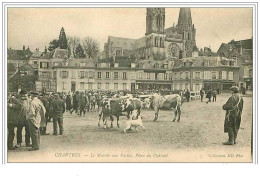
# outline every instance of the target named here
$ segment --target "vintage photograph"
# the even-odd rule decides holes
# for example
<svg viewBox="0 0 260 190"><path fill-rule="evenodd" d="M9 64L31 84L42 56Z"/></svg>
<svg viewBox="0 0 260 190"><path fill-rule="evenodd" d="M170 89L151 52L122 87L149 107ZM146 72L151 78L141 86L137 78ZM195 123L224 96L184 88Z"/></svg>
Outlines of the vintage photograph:
<svg viewBox="0 0 260 190"><path fill-rule="evenodd" d="M7 128L7 162L53 162L57 163L64 162L178 162L225 162L253 163L253 94L254 90L253 79L253 45L254 41L253 28L253 7L158 7L123 7L119 8L81 7L8 7L6 15L7 19Z"/></svg>

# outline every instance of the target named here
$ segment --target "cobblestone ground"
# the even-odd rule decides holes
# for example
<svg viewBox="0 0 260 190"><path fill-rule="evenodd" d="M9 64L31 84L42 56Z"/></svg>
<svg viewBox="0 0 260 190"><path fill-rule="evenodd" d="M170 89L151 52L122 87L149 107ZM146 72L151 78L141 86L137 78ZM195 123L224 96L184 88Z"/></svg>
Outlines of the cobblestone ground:
<svg viewBox="0 0 260 190"><path fill-rule="evenodd" d="M87 113L86 117L81 117L75 114L64 113L64 122L65 134L62 136L41 136L41 146L39 151L30 152L24 147L8 152L8 162L92 162L99 161L103 162L112 161L116 162L120 161L127 162L135 161L158 162L247 162L251 161L251 143L252 121L252 97L244 97L244 109L242 115L242 119L241 128L238 135L238 144L233 146L223 146L221 143L227 140L227 134L224 134L223 128L225 113L222 109L222 105L226 102L230 94L222 94L217 97L217 102L211 102L208 104L199 100L193 100L190 102L184 102L182 109L181 122L172 122L173 115L173 111L160 111L158 121L153 122L154 113L153 110L142 110L143 122L146 130L139 129L138 133L134 132L123 134L122 130L125 126L125 116L120 117L120 128L116 128L105 130L97 125L98 121L98 113L93 111ZM48 132L52 134L52 121L47 126Z"/></svg>

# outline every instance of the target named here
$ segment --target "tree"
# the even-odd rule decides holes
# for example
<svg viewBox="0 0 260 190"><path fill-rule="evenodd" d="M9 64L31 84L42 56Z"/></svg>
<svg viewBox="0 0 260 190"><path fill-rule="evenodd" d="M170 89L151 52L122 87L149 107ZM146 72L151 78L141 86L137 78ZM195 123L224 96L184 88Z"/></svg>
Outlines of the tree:
<svg viewBox="0 0 260 190"><path fill-rule="evenodd" d="M79 43L80 45L80 38L76 37L74 37L68 36L67 39L69 53L69 57L70 57L72 53L74 55L71 57L75 57L75 50L78 45Z"/></svg>
<svg viewBox="0 0 260 190"><path fill-rule="evenodd" d="M75 49L74 56L76 58L85 58L86 56L84 52L84 50L81 44L78 44Z"/></svg>
<svg viewBox="0 0 260 190"><path fill-rule="evenodd" d="M62 27L60 31L59 39L58 43L59 41L59 45L60 49L67 49L68 47L68 45L65 32L64 28Z"/></svg>
<svg viewBox="0 0 260 190"><path fill-rule="evenodd" d="M51 51L59 47L59 43L57 39L53 39L55 40L52 40L49 44L48 50Z"/></svg>
<svg viewBox="0 0 260 190"><path fill-rule="evenodd" d="M99 44L97 40L90 37L86 37L85 39L84 37L83 43L83 47L87 56L88 56L88 58L96 59L98 55L99 51Z"/></svg>

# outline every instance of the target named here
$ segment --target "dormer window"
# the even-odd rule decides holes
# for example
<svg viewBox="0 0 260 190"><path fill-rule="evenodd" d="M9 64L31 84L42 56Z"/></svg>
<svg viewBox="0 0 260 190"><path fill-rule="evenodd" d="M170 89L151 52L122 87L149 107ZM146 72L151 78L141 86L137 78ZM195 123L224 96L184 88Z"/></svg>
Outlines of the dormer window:
<svg viewBox="0 0 260 190"><path fill-rule="evenodd" d="M85 65L85 63L80 63L80 67L84 67Z"/></svg>

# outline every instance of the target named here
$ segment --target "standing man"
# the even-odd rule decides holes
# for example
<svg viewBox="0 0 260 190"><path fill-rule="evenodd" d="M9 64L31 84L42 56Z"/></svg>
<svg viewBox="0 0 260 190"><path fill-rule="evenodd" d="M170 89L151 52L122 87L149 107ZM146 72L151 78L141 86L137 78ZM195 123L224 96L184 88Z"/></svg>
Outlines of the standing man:
<svg viewBox="0 0 260 190"><path fill-rule="evenodd" d="M30 141L30 132L29 128L28 121L31 105L31 100L29 99L27 91L23 90L20 92L21 98L21 110L18 116L17 136L17 145L14 147L18 148L21 147L22 139L22 132L24 126L25 128L25 139L26 147L30 147L31 146Z"/></svg>
<svg viewBox="0 0 260 190"><path fill-rule="evenodd" d="M45 115L46 121L46 125L42 126L40 129L40 134L43 135L49 135L49 133L46 133L47 129L47 123L48 123L47 119L49 116L49 106L50 108L48 98L44 95L46 94L43 94L39 96L39 98L43 104L45 108L46 112Z"/></svg>
<svg viewBox="0 0 260 190"><path fill-rule="evenodd" d="M203 97L204 99L205 92L203 88L201 88L200 92L201 102L203 102Z"/></svg>
<svg viewBox="0 0 260 190"><path fill-rule="evenodd" d="M234 86L230 88L230 91L232 95L228 100L223 106L223 110L226 110L226 113L224 127L224 131L226 134L227 132L229 137L228 141L223 143L223 145L232 145L236 144L236 140L241 121L241 116L243 108L243 98L238 94L239 90L240 89L236 86Z"/></svg>
<svg viewBox="0 0 260 190"><path fill-rule="evenodd" d="M189 102L190 98L190 91L187 89L185 94L187 102Z"/></svg>
<svg viewBox="0 0 260 190"><path fill-rule="evenodd" d="M7 144L8 146L8 150L14 150L15 148L14 146L13 148L13 143L15 134L14 130L16 126L17 127L18 120L17 120L19 112L20 112L21 106L20 102L13 94L8 101L8 107L7 111L8 111L7 115L7 119L8 135L8 140Z"/></svg>
<svg viewBox="0 0 260 190"><path fill-rule="evenodd" d="M31 97L32 99L31 103L29 116L28 123L31 137L32 141L32 148L27 150L32 151L39 150L40 146L40 127L47 125L46 124L46 120L45 115L46 111L44 106L42 102L38 99L38 92L31 92Z"/></svg>
<svg viewBox="0 0 260 190"><path fill-rule="evenodd" d="M206 102L208 105L208 102L211 102L212 93L211 88L207 93L206 98L208 98L208 101Z"/></svg>
<svg viewBox="0 0 260 190"><path fill-rule="evenodd" d="M64 101L60 99L58 94L54 94L54 99L51 106L52 106L53 114L53 135L57 135L57 122L59 125L59 129L60 135L63 135L64 131L63 124L63 114L65 111L65 103Z"/></svg>
<svg viewBox="0 0 260 190"><path fill-rule="evenodd" d="M216 101L217 92L214 87L212 93L213 98L213 102L217 102Z"/></svg>
<svg viewBox="0 0 260 190"><path fill-rule="evenodd" d="M77 115L78 110L79 98L79 93L77 90L76 92L73 96L73 108L70 112L72 115L73 111L75 111Z"/></svg>

